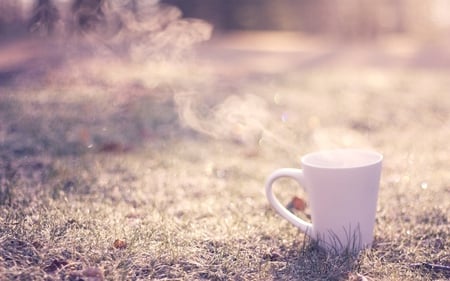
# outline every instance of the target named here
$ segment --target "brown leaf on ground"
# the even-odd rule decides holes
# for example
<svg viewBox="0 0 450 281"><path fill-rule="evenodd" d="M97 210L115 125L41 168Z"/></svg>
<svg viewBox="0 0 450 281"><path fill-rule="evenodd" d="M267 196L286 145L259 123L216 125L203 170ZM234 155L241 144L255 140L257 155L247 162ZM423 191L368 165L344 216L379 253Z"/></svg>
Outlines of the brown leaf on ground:
<svg viewBox="0 0 450 281"><path fill-rule="evenodd" d="M139 213L137 213L131 212L133 213L129 213L125 215L125 218L130 219L141 219L143 215Z"/></svg>
<svg viewBox="0 0 450 281"><path fill-rule="evenodd" d="M99 146L99 150L100 152L109 153L120 153L129 151L131 149L130 147L118 142L107 142L105 143L104 143Z"/></svg>
<svg viewBox="0 0 450 281"><path fill-rule="evenodd" d="M307 205L305 200L296 196L294 196L291 200L286 207L287 209L291 211L295 210L299 211L303 211L305 210Z"/></svg>
<svg viewBox="0 0 450 281"><path fill-rule="evenodd" d="M126 241L118 239L116 239L113 244L114 248L119 249L123 249L127 248L128 245Z"/></svg>
<svg viewBox="0 0 450 281"><path fill-rule="evenodd" d="M88 128L87 127L83 127L79 129L78 134L78 139L84 146L88 147L92 142L92 136Z"/></svg>

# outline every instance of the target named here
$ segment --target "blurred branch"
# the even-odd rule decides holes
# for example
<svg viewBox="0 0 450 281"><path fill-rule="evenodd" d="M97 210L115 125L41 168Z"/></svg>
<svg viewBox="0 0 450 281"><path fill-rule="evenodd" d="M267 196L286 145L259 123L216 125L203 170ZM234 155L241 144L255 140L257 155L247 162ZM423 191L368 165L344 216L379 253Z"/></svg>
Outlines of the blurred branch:
<svg viewBox="0 0 450 281"><path fill-rule="evenodd" d="M432 270L433 271L444 271L450 273L450 266L449 266L438 264L429 263L425 262L420 262L422 263L418 263L410 264L410 267L415 268Z"/></svg>

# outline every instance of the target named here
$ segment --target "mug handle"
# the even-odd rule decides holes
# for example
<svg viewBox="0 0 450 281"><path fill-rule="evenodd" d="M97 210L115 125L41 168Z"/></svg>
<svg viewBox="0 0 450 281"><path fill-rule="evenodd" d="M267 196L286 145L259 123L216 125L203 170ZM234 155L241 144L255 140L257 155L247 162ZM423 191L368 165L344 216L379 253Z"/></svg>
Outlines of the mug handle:
<svg viewBox="0 0 450 281"><path fill-rule="evenodd" d="M283 168L274 171L268 178L265 185L266 196L269 202L272 206L278 213L280 215L302 231L308 235L312 235L312 224L303 220L296 216L282 205L275 195L274 195L272 186L275 181L280 178L284 177L291 178L297 181L301 186L305 187L305 181L303 172L301 169L287 168Z"/></svg>

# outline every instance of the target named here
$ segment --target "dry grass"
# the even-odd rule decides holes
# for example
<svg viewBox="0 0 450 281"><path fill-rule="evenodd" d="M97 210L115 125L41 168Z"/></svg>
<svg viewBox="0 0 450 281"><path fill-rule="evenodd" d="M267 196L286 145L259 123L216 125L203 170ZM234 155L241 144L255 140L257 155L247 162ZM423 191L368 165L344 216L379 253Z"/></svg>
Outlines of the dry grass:
<svg viewBox="0 0 450 281"><path fill-rule="evenodd" d="M63 76L51 72L43 78L44 83L25 84L27 78L0 88L0 280L362 280L362 275L371 280L443 280L449 276L449 271L430 269L418 262L450 266L449 216L450 201L448 140L450 136L450 86L445 73L410 70L363 69L355 70L345 68L300 70L281 75L253 75L227 78L205 68L179 62L175 70L166 63L152 64L148 67L126 64L128 70L119 76L114 70L99 74L97 60L79 72L67 69ZM263 194L263 184L266 176L275 168L298 165L299 156L309 151L342 146L370 147L382 152L385 157L380 193L374 247L357 256L329 256L272 211ZM289 182L279 182L278 193L286 200L300 192ZM243 105L243 110L233 110Z"/></svg>

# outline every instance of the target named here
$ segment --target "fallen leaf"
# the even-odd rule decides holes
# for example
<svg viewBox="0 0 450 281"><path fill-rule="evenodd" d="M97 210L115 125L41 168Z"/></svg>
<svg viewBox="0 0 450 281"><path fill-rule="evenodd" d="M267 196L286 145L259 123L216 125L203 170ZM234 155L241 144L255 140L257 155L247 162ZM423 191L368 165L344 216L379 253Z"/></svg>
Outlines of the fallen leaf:
<svg viewBox="0 0 450 281"><path fill-rule="evenodd" d="M142 218L142 214L136 213L129 213L125 215L125 218L130 219L138 219Z"/></svg>
<svg viewBox="0 0 450 281"><path fill-rule="evenodd" d="M130 148L132 147L127 146L124 144L117 142L105 142L107 143L100 144L98 149L100 152L107 153L120 153L127 152L132 149Z"/></svg>
<svg viewBox="0 0 450 281"><path fill-rule="evenodd" d="M81 143L85 146L88 147L92 142L92 137L90 132L88 128L87 127L83 127L79 129L78 134L78 138Z"/></svg>
<svg viewBox="0 0 450 281"><path fill-rule="evenodd" d="M254 158L258 156L260 152L257 147L249 147L251 148L246 148L242 153L245 157L250 158Z"/></svg>
<svg viewBox="0 0 450 281"><path fill-rule="evenodd" d="M126 241L118 239L116 239L113 244L114 248L119 249L124 249L128 247L126 246L128 246Z"/></svg>
<svg viewBox="0 0 450 281"><path fill-rule="evenodd" d="M42 243L38 241L33 241L32 244L33 247L37 249L39 249L43 247Z"/></svg>
<svg viewBox="0 0 450 281"><path fill-rule="evenodd" d="M291 200L286 207L287 209L291 211L295 210L299 211L303 211L305 210L307 205L305 200L302 199L296 196L294 196Z"/></svg>

